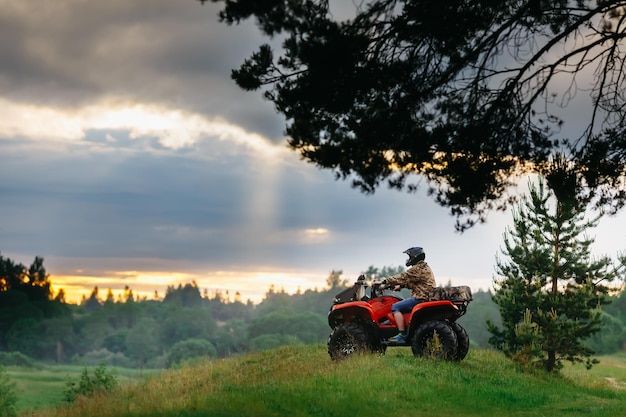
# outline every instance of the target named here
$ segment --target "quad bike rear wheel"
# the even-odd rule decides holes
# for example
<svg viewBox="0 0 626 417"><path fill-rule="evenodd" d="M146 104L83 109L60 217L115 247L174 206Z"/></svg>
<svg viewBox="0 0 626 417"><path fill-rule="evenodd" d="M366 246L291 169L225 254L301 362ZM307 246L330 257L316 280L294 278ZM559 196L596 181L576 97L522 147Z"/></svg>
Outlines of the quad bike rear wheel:
<svg viewBox="0 0 626 417"><path fill-rule="evenodd" d="M454 331L457 337L457 353L453 360L459 361L463 360L466 356L469 350L470 344L470 340L467 332L461 325L456 322L453 322L448 324L450 325Z"/></svg>
<svg viewBox="0 0 626 417"><path fill-rule="evenodd" d="M446 321L432 320L421 324L416 328L414 337L412 339L412 351L415 356L427 356L442 359L453 360L456 358L458 345L456 333L450 325Z"/></svg>
<svg viewBox="0 0 626 417"><path fill-rule="evenodd" d="M332 360L339 360L352 355L372 351L372 347L370 346L368 334L364 326L357 323L350 322L341 324L334 329L329 336L328 343L328 352Z"/></svg>

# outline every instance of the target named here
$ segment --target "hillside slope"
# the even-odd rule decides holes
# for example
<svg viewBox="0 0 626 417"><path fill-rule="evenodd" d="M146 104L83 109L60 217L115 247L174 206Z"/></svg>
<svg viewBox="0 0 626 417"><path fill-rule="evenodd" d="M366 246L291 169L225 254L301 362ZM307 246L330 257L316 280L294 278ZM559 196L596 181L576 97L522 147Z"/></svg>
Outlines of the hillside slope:
<svg viewBox="0 0 626 417"><path fill-rule="evenodd" d="M472 416L570 416L587 415L612 417L626 414L626 396L624 391L596 381L588 383L581 377L575 381L556 375L530 375L519 372L499 353L474 349L461 363L445 362L412 357L410 349L390 348L385 356L366 355L352 358L337 363L330 361L323 345L285 347L235 358L202 362L189 367L167 372L101 397L81 399L70 407L37 412L31 415L40 417L57 416L147 416L321 416L368 416L399 415L427 417Z"/></svg>

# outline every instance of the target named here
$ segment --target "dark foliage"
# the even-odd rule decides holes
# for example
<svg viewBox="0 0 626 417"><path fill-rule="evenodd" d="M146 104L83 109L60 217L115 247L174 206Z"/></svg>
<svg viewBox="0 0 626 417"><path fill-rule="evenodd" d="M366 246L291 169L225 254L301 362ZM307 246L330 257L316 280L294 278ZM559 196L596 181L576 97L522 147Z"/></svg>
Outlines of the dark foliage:
<svg viewBox="0 0 626 417"><path fill-rule="evenodd" d="M43 258L37 256L29 268L22 265L0 255L0 350L20 350L24 353L36 356L39 352L39 333L42 329L39 326L41 319L57 317L69 314L69 308L59 298L52 298L51 283L43 265ZM16 344L20 345L19 349Z"/></svg>
<svg viewBox="0 0 626 417"><path fill-rule="evenodd" d="M457 227L461 230L485 219L486 211L505 208L516 197L507 193L519 174L531 171L549 175L553 157L563 154L583 180L577 183L552 181L549 185L582 195L607 210L618 210L626 200L626 109L623 44L626 33L623 2L579 0L488 0L460 1L375 0L370 2L337 2L331 6L329 0L211 0L224 5L219 18L228 25L254 18L264 35L284 39L278 52L265 43L231 75L241 88L248 90L264 89L264 95L285 118L289 146L300 153L305 160L334 171L338 178L352 178L353 185L370 194L385 181L391 187L413 191L424 177L434 199L458 218ZM565 108L575 96L592 98L577 108L576 123L584 122L570 137L563 137Z"/></svg>

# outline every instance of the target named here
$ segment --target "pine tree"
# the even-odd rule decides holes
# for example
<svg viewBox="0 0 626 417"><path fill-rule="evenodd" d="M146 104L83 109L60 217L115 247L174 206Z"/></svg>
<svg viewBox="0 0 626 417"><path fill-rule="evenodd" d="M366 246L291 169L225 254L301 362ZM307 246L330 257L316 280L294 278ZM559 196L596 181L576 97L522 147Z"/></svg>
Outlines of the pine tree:
<svg viewBox="0 0 626 417"><path fill-rule="evenodd" d="M529 195L523 197L517 209L513 213L513 226L505 232L503 253L508 259L497 259L496 270L501 279L494 280L496 290L492 299L499 307L502 320L502 329L489 321L490 343L510 357L527 367L536 366L550 372L560 369L563 361L584 362L589 369L597 361L590 358L594 352L584 344L584 340L601 329L601 305L608 303L608 283L616 277L617 271L609 257L591 258L590 247L594 240L584 232L598 224L600 215L590 220L585 219L585 205L573 199L557 199L546 190L542 179L537 184L529 183Z"/></svg>

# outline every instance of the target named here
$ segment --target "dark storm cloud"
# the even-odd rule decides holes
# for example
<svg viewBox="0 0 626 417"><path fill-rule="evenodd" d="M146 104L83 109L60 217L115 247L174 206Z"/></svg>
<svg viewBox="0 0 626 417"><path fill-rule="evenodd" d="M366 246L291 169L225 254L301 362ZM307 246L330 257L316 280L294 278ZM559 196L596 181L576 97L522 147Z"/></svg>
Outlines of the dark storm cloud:
<svg viewBox="0 0 626 417"><path fill-rule="evenodd" d="M237 224L243 193L237 193L238 184L242 182L237 173L226 170L219 161L197 161L175 157L147 157L141 154L88 154L77 152L72 155L48 153L42 154L33 153L21 158L10 158L5 152L0 170L4 184L0 189L4 202L11 201L10 207L2 203L5 237L12 225L19 229L35 220L44 227L30 230L33 235L24 239L33 249L37 249L37 238L48 254L64 256L87 256L94 251L103 257L128 257L159 256L163 253L177 257L186 257L185 250L172 244L172 236L167 236L167 228L172 227L194 230L226 230ZM22 166L29 166L28 176L21 170Z"/></svg>
<svg viewBox="0 0 626 417"><path fill-rule="evenodd" d="M0 229L0 250L63 259L95 258L116 259L117 268L136 259L174 260L188 268L222 268L226 266L259 265L327 272L341 268L354 275L370 266L398 265L404 262L401 251L412 245L425 245L442 274L448 275L454 268L468 269L468 264L449 264L448 254L460 240L452 235L452 220L425 199L383 189L374 196L365 196L350 188L348 183L333 181L331 173L298 162L273 167L249 155L221 154L208 157L197 154L164 152L147 154L128 148L111 152L73 145L59 148L29 149L11 142L4 143L0 161L0 214L3 220ZM481 254L490 260L494 249ZM271 202L271 207L261 207L265 198Z"/></svg>
<svg viewBox="0 0 626 417"><path fill-rule="evenodd" d="M145 103L166 105L193 112L220 116L251 131L256 131L274 140L280 140L284 128L282 119L274 113L272 105L262 100L259 95L243 92L230 79L230 70L238 66L259 44L259 33L250 21L235 28L219 23L217 18L218 6L209 3L202 6L194 0L157 0L143 1L111 0L104 2L77 0L57 0L52 2L0 0L0 95L6 99L25 103L72 108L112 97L118 97Z"/></svg>

